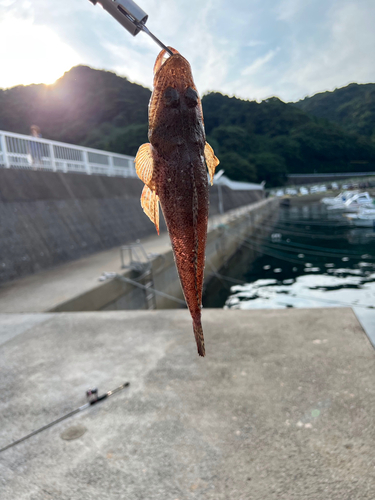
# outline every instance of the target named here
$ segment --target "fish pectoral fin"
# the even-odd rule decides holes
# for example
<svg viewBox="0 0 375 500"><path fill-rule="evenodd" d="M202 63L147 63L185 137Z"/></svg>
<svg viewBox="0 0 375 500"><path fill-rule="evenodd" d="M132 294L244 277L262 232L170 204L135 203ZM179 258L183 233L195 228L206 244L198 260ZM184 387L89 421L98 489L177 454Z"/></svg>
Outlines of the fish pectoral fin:
<svg viewBox="0 0 375 500"><path fill-rule="evenodd" d="M138 177L145 183L141 196L141 205L145 213L154 224L159 235L159 198L156 193L152 188L153 166L153 161L151 149L151 144L147 143L140 146L135 159L135 166Z"/></svg>
<svg viewBox="0 0 375 500"><path fill-rule="evenodd" d="M149 218L155 225L158 234L159 236L159 198L155 191L151 190L148 186L145 185L142 192L141 199L141 205L145 213Z"/></svg>
<svg viewBox="0 0 375 500"><path fill-rule="evenodd" d="M210 178L211 185L213 185L213 180L215 172L216 166L220 163L218 158L215 155L213 149L206 141L204 149L204 154Z"/></svg>
<svg viewBox="0 0 375 500"><path fill-rule="evenodd" d="M135 164L136 172L139 178L148 186L151 182L153 174L153 161L151 149L151 143L146 143L139 147L137 154L135 158Z"/></svg>

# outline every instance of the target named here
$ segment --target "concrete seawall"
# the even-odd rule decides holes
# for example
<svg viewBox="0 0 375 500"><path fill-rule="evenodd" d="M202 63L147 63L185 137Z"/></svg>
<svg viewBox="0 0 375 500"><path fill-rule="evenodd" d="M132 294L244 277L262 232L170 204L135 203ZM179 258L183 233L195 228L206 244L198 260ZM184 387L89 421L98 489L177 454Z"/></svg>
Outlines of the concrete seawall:
<svg viewBox="0 0 375 500"><path fill-rule="evenodd" d="M205 280L207 282L212 274L229 260L241 245L245 238L250 237L255 241L263 235L261 227L262 222L271 219L276 212L278 205L278 199L267 199L251 205L230 211L222 216L211 217L208 230L206 253ZM150 309L150 301L146 298L150 295L150 291L141 289L131 283L121 281L117 279L111 279L105 283L101 283L89 290L64 302L49 310L56 312L80 311ZM144 284L151 283L152 288L182 300L183 296L170 244L168 240L163 248L159 249L159 253L150 259L150 274L140 281ZM151 308L164 309L180 308L183 306L175 300L169 299L156 293L152 298ZM129 270L123 275L128 279L136 279L143 271L137 273L133 270Z"/></svg>
<svg viewBox="0 0 375 500"><path fill-rule="evenodd" d="M126 271L122 266L119 247L115 247L55 267L38 273L4 283L0 287L0 313L15 313L112 310L121 309L142 309L151 308L147 299L148 292L118 278L112 278L104 281L100 280L106 272L133 280L138 279L144 270L135 270L130 256L125 251L123 262L127 267ZM234 210L210 218L207 242L205 277L205 283L209 282L212 273L226 263L241 245L244 238L250 237L253 242L262 237L262 221L269 220L267 227L272 224L272 218L277 214L278 200L269 199ZM152 272L140 282L147 285L151 280L155 289L173 296L175 300L171 300L158 296L152 297L152 306L158 308L181 307L182 293L175 266L168 233L164 232L158 237L156 233L141 240L146 255L147 269Z"/></svg>
<svg viewBox="0 0 375 500"><path fill-rule="evenodd" d="M154 234L154 226L143 213L139 200L143 185L140 180L133 178L122 178L9 169L0 169L0 283L24 276L101 251ZM263 191L232 191L226 187L222 187L224 211L256 202L263 197ZM210 190L210 215L218 214L218 189L214 185ZM164 221L161 221L161 231L166 230Z"/></svg>

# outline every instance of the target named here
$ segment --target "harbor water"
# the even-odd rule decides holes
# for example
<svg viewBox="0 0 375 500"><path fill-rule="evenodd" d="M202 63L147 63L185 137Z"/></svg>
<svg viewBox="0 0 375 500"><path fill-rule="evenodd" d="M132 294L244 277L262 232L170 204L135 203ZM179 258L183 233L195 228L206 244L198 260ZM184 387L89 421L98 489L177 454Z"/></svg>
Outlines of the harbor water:
<svg viewBox="0 0 375 500"><path fill-rule="evenodd" d="M318 201L308 202L299 197L291 201L291 206L280 206L278 218L260 242L255 243L250 239L245 240L241 249L228 263L226 267L217 272L206 288L203 299L203 307L210 307L238 309L283 308L291 307L298 308L352 306L367 308L375 308L375 230L371 228L356 228L350 225L347 218L341 213L332 211Z"/></svg>

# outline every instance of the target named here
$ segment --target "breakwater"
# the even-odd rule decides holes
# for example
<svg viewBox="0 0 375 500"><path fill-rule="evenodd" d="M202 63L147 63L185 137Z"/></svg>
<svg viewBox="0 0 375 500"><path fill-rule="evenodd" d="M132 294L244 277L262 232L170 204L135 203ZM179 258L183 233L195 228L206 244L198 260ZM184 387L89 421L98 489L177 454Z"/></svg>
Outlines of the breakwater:
<svg viewBox="0 0 375 500"><path fill-rule="evenodd" d="M0 284L5 282L28 275L154 234L155 230L153 225L144 214L140 205L140 197L143 186L142 182L135 178L124 178L93 175L0 168ZM264 195L263 191L233 191L225 186L221 186L224 212L232 209L259 201ZM216 185L210 188L210 216L217 214L219 210L219 193ZM161 220L161 231L166 231L165 222Z"/></svg>

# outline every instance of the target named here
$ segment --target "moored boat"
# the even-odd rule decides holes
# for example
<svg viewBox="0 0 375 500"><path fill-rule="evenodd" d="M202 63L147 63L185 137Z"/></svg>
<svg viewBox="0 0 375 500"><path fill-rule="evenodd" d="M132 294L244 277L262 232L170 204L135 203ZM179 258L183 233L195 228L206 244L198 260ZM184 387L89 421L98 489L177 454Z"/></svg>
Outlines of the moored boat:
<svg viewBox="0 0 375 500"><path fill-rule="evenodd" d="M362 207L357 213L349 213L344 215L350 222L350 224L359 227L373 227L375 230L375 208L369 208L367 209Z"/></svg>
<svg viewBox="0 0 375 500"><path fill-rule="evenodd" d="M327 205L333 205L339 203L343 203L354 196L355 195L359 193L359 191L358 190L354 190L352 191L344 191L335 197L325 197L321 199L321 202Z"/></svg>
<svg viewBox="0 0 375 500"><path fill-rule="evenodd" d="M370 196L368 192L364 192L362 193L358 193L353 196L345 202L338 202L333 205L328 205L327 210L333 210L345 212L356 212L362 207L369 208L373 208L374 199Z"/></svg>

